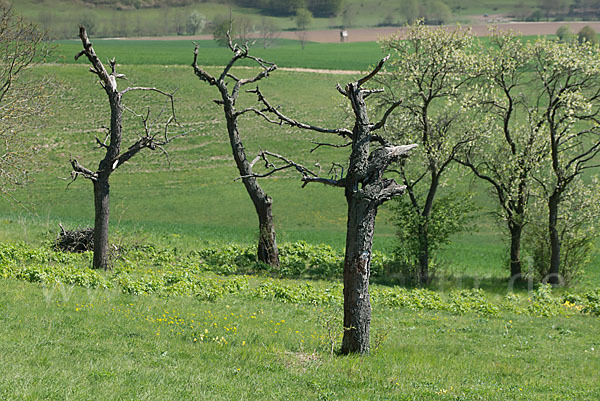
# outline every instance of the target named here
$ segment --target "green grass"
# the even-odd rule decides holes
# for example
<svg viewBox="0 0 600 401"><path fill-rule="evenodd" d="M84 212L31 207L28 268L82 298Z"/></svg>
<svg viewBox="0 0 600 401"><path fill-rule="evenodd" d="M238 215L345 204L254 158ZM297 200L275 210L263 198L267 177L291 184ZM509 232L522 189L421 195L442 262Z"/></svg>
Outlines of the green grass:
<svg viewBox="0 0 600 401"><path fill-rule="evenodd" d="M368 357L336 357L329 352L340 345L340 280L269 280L265 275L247 278L234 269L228 277L218 276L216 270L189 271L167 255L183 255L201 248L236 243L247 246L256 242L256 217L231 161L221 109L211 102L217 92L194 77L188 62L191 46L185 42L141 43L141 51L129 42L97 41L102 59L116 55L131 85L149 85L177 91L177 114L188 135L169 145L170 165L161 154L142 153L111 177L111 240L130 246L152 244L166 252L121 260L115 271L107 273L86 270L90 255L63 258L38 249L56 236L59 221L70 227L93 224L92 185L81 178L66 188L70 155L94 168L102 154L94 146L94 134L103 135L99 127L107 124L107 100L95 77L81 64L57 64L35 67L30 77L52 74L60 86L43 126L31 135L41 147L32 172L33 183L13 194L22 204L0 201L0 242L26 241L34 246L32 255L9 266L0 278L0 366L11 366L0 377L0 399L286 399L299 397L310 399L487 400L584 400L600 398L595 374L600 366L597 317L582 315L551 299L552 317L537 317L536 295L517 288L517 309L508 302L504 247L497 228L487 214L469 232L452 238L452 244L440 253L434 291L411 291L437 307L399 306L390 301L405 293L390 280L373 285L372 355ZM298 176L289 173L261 182L273 199L279 243L301 240L330 244L341 254L345 238L345 204L342 191L317 185L301 189ZM339 126L345 115L335 84L349 82L354 76L276 71L260 87L283 111L301 120L331 127ZM241 128L247 151L252 155L262 148L285 154L307 165L344 161L345 149L326 149L310 154L311 140L328 140L326 136L267 125L255 118L244 118ZM483 304L498 307L493 315L470 310L461 313L452 307L456 289L483 287ZM263 57L287 60L291 66L309 66L328 52L333 60L339 47L315 46L315 52L304 60L294 60L293 44L284 43ZM374 248L389 253L395 241L390 208L385 206L378 215ZM575 292L598 287L600 261L596 258ZM224 53L205 42L200 64L222 64ZM150 102L156 112L162 106L153 97L127 94L126 102L135 109ZM139 132L139 122L128 114L124 121L128 144ZM361 69L360 48L356 45L341 68ZM484 187L475 186L482 215L490 210ZM86 289L63 283L87 284L90 276L107 285L106 289ZM195 291L204 284L218 283L216 296ZM58 50L69 57L78 50L75 44L62 43ZM179 293L169 281L172 273L182 279ZM229 283L244 283L239 291L222 290ZM325 299L333 293L333 301L314 306L308 301ZM236 68L235 75L248 76L256 71ZM250 105L254 99L245 96L239 106ZM153 294L125 296L124 291ZM12 276L40 283L16 281ZM329 68L341 67L327 60Z"/></svg>
<svg viewBox="0 0 600 401"><path fill-rule="evenodd" d="M362 71L368 70L384 56L380 45L374 42L334 43L323 43L307 42L303 51L298 41L280 39L273 48L263 49L258 42L251 46L251 53L268 61L275 62L279 67L296 68L307 68L331 70ZM135 66L166 65L189 66L193 59L194 44L188 40L163 41L159 40L122 40L96 39L92 38L93 45L102 61L114 57L119 64ZM225 66L232 56L230 50L219 46L212 40L197 41L199 48L199 64L206 66ZM78 40L56 41L53 56L47 61L70 64L84 64L88 61L84 59L75 62L74 57L80 50L82 43ZM475 38L484 45L489 45L489 37ZM524 41L536 40L537 36L523 36ZM253 65L252 61L240 60L239 65ZM344 81L349 78L340 77Z"/></svg>
<svg viewBox="0 0 600 401"><path fill-rule="evenodd" d="M252 49L252 54L266 60L274 62L281 67L296 67L339 70L357 70L364 71L374 64L383 56L380 46L374 42L363 42L339 44L335 43L307 43L302 51L299 42L292 40L282 40L278 41L274 48L263 49L258 42ZM102 60L115 57L118 63L130 65L190 65L192 61L194 45L188 40L167 41L107 40L93 40L94 47ZM199 55L199 61L200 65L215 66L226 65L232 56L229 49L217 46L214 41L205 40L197 42L200 46ZM79 53L81 46L81 41L58 41L54 60L63 63L73 63L75 54ZM251 62L242 61L239 65L252 65ZM88 60L80 60L79 63L86 63Z"/></svg>
<svg viewBox="0 0 600 401"><path fill-rule="evenodd" d="M5 400L30 399L60 400L75 399L178 400L287 399L300 397L304 399L485 400L588 400L600 397L595 375L600 366L597 319L586 316L540 318L509 314L489 319L470 313L455 315L442 312L376 307L373 312L372 333L373 354L367 357L337 357L330 354L331 343L339 344L340 307L284 303L230 296L211 302L185 297L159 298L152 296L131 296L108 290L88 290L66 286L43 286L10 280L0 280L0 365L9 367L0 378L0 397Z"/></svg>
<svg viewBox="0 0 600 401"><path fill-rule="evenodd" d="M143 153L111 177L112 228L141 229L162 234L189 234L195 239L222 238L235 241L252 242L257 224L255 214L241 183L234 180L237 176L231 157L221 110L210 101L217 96L214 89L194 78L191 67L177 66L122 66L119 71L128 75L130 85L155 85L170 91L179 88L177 94L177 110L179 119L189 134L169 146L170 168L163 154ZM55 74L63 86L52 107L53 115L46 119L39 141L46 150L35 165L34 182L15 194L36 217L33 221L26 218L20 221L52 222L47 225L56 227L55 222L61 220L68 224L91 224L93 213L91 183L79 179L67 189L67 181L62 180L70 175L69 155L73 156L89 167L96 166L102 154L94 147L94 130L107 124L105 96L95 79L83 65L53 65L37 68L35 74ZM292 172L273 179L263 180L263 184L274 199L274 211L280 239L297 239L307 236L324 243L329 237L337 246L343 243L345 224L345 209L342 190L312 185L301 190L299 177ZM336 107L342 100L335 89L335 83L347 81L351 77L320 74L276 72L260 86L276 104L284 104L284 110L302 119L329 126L337 126L344 112ZM327 140L327 136L270 126L254 118L244 118L241 128L248 154L255 154L260 147L291 156L309 165L319 160L326 169L330 161L342 161L344 153L330 148L309 155L310 140ZM1 212L9 221L19 221L19 214L29 215L20 206L5 200L0 205ZM139 121L127 114L125 120L126 140L131 142L139 129ZM7 224L8 236L14 235L13 228L25 234L18 224ZM140 104L140 98L129 97L125 100L131 105ZM236 74L247 75L255 72L242 69ZM254 101L248 94L241 105ZM293 93L295 102L290 101L285 93ZM381 232L388 236L392 231L389 227ZM320 113L327 108L331 113Z"/></svg>

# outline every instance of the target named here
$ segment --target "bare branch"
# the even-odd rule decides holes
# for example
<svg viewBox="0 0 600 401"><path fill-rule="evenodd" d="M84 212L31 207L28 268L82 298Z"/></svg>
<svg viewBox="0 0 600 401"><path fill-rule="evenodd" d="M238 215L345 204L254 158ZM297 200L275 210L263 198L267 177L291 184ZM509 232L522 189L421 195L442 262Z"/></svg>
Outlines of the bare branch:
<svg viewBox="0 0 600 401"><path fill-rule="evenodd" d="M339 180L323 178L321 177L303 177L302 179L303 183L302 187L305 187L307 184L312 183L319 183L330 186L339 187L344 187L345 185L345 179L343 178Z"/></svg>
<svg viewBox="0 0 600 401"><path fill-rule="evenodd" d="M194 56L192 66L194 70L196 76L202 80L209 83L211 85L216 85L217 81L214 77L204 70L200 68L197 64L198 51L199 45L195 43Z"/></svg>
<svg viewBox="0 0 600 401"><path fill-rule="evenodd" d="M269 112L275 115L280 121L274 121L267 118L267 121L276 124L286 124L298 128L324 133L330 133L339 135L343 137L351 137L352 133L349 129L328 129L299 122L284 115L267 101L258 87L256 89L246 91L248 92L257 94L259 102L263 103L265 107L262 111L262 115L265 112ZM252 110L250 110L256 112L258 111Z"/></svg>
<svg viewBox="0 0 600 401"><path fill-rule="evenodd" d="M79 36L82 42L84 49L76 55L76 59L85 54L92 65L93 69L92 72L98 76L102 82L105 89L113 92L117 92L117 87L115 77L108 74L104 66L97 56L93 47L87 35L85 28L86 27L80 26L79 32Z"/></svg>
<svg viewBox="0 0 600 401"><path fill-rule="evenodd" d="M267 151L260 151L256 158L251 163L252 168L258 161L263 160L265 163L265 168L271 169L267 172L262 174L253 173L249 175L238 177L236 180L252 177L257 178L262 178L267 177L275 173L292 167L302 175L303 187L312 182L316 182L338 187L344 187L345 183L345 179L329 179L320 177L314 172L303 165L293 161L279 154ZM284 165L277 167L274 163L269 160L269 156L284 162Z"/></svg>
<svg viewBox="0 0 600 401"><path fill-rule="evenodd" d="M347 147L352 145L352 142L348 142L343 144L334 144L326 143L311 141L312 143L316 145L315 147L310 150L310 154L311 153L318 149L319 147L324 146L336 148L342 148Z"/></svg>
<svg viewBox="0 0 600 401"><path fill-rule="evenodd" d="M124 90L120 93L123 95L128 92L133 91L150 91L158 93L168 98L170 103L171 112L171 116L169 122L171 119L177 123L177 119L175 111L174 98L175 92L177 92L177 88L173 93L169 93L154 87L129 87Z"/></svg>
<svg viewBox="0 0 600 401"><path fill-rule="evenodd" d="M108 148L108 144L107 146L106 142L109 136L108 134L105 138L104 142L102 141L97 137L95 138L100 148Z"/></svg>
<svg viewBox="0 0 600 401"><path fill-rule="evenodd" d="M389 53L387 56L380 60L380 61L376 67L369 74L357 81L357 87L360 88L363 84L367 82L377 74L382 68L385 63L390 57Z"/></svg>
<svg viewBox="0 0 600 401"><path fill-rule="evenodd" d="M94 172L81 165L75 158L71 158L70 162L72 166L73 170L71 174L73 182L75 180L77 176L81 175L85 178L95 181L97 178L97 173Z"/></svg>
<svg viewBox="0 0 600 401"><path fill-rule="evenodd" d="M348 97L348 92L344 89L343 89L339 83L337 84L336 85L336 89L339 90L337 91L343 95L343 96Z"/></svg>
<svg viewBox="0 0 600 401"><path fill-rule="evenodd" d="M383 93L386 90L382 89L373 89L369 90L364 90L362 91L363 95L363 99L366 99L373 94Z"/></svg>
<svg viewBox="0 0 600 401"><path fill-rule="evenodd" d="M397 100L399 101L394 102L386 111L380 121L372 126L372 131L375 131L380 129L384 127L388 117L402 102L402 100Z"/></svg>

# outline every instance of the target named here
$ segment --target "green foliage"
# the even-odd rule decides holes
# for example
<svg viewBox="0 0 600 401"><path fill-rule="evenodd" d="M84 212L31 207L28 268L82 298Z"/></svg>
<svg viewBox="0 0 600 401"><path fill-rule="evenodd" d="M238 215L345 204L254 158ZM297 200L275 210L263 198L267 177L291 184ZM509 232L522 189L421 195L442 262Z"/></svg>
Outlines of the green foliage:
<svg viewBox="0 0 600 401"><path fill-rule="evenodd" d="M268 280L259 285L252 293L253 296L264 299L286 303L291 303L295 304L306 303L315 305L339 303L342 302L342 289L341 285L337 285L332 288L316 288L308 282L302 285L293 285L276 282L272 280Z"/></svg>
<svg viewBox="0 0 600 401"><path fill-rule="evenodd" d="M382 95L381 108L400 101L401 105L390 117L389 124L394 135L394 142L406 144L415 143L419 145L408 159L398 167L400 179L406 186L406 193L401 201L402 213L410 220L406 228L400 227L400 239L404 241L410 267L414 268L414 261L418 260L419 268L414 270L418 284L425 284L430 280L429 265L430 241L433 246L443 243L445 235L452 227L446 224L451 220L435 223L434 218L442 218L445 212L453 208L458 212L465 209L465 205L461 208L457 196L444 201L435 217L432 215L442 188L448 184L448 177L452 175L458 151L468 143L473 134L466 128L471 122L463 107L471 95L468 87L477 75L479 69L478 56L471 51L474 44L472 31L465 29L447 30L426 27L421 20L408 27L403 35L395 34L381 41L384 51L392 54L385 68L388 73L377 78L388 90ZM431 224L433 236L440 236L429 241L429 228ZM452 218L461 214L452 212ZM460 217L457 225L462 226Z"/></svg>
<svg viewBox="0 0 600 401"><path fill-rule="evenodd" d="M96 6L104 6L120 10L125 10L145 8L154 8L167 6L172 7L176 7L185 6L193 3L195 0L83 0L84 2Z"/></svg>
<svg viewBox="0 0 600 401"><path fill-rule="evenodd" d="M335 17L341 10L343 4L343 0L308 0L308 9L312 12L315 17Z"/></svg>
<svg viewBox="0 0 600 401"><path fill-rule="evenodd" d="M579 43L583 43L585 42L589 43L593 45L598 44L598 37L596 31L588 25L587 25L581 29L578 33L578 39Z"/></svg>
<svg viewBox="0 0 600 401"><path fill-rule="evenodd" d="M600 233L597 229L600 217L600 183L595 176L588 184L577 177L563 196L560 211L560 219L557 227L561 246L559 275L562 282L570 285L582 277L584 270L590 263L595 250L596 241ZM532 214L532 220L525 237L525 245L533 260L533 267L538 280L547 280L550 267L550 241L548 231L548 213L546 203L542 200L536 200Z"/></svg>
<svg viewBox="0 0 600 401"><path fill-rule="evenodd" d="M336 15L340 12L342 4L342 0L236 0L235 2L240 5L247 7L259 8L264 12L268 14L279 15L295 15L299 9L305 8L309 10L317 17L332 17Z"/></svg>
<svg viewBox="0 0 600 401"><path fill-rule="evenodd" d="M221 47L227 47L228 43L228 39L227 37L228 31L232 39L236 36L236 27L231 19L227 16L221 15L217 15L213 20L211 24L212 28L212 33L214 41Z"/></svg>
<svg viewBox="0 0 600 401"><path fill-rule="evenodd" d="M527 311L530 315L534 316L549 317L559 315L557 314L565 313L566 310L560 300L558 300L551 295L552 288L550 284L543 284L538 287L538 289L532 293L530 298L531 302L527 307Z"/></svg>
<svg viewBox="0 0 600 401"><path fill-rule="evenodd" d="M403 0L402 2L401 9L403 14L406 19L408 24L412 24L420 17L421 17L418 0Z"/></svg>
<svg viewBox="0 0 600 401"><path fill-rule="evenodd" d="M0 279L13 279L42 284L50 289L59 286L75 286L90 289L114 289L121 293L133 295L155 295L163 297L194 297L200 300L215 301L230 295L251 299L256 298L291 304L338 305L342 303L343 288L341 283L297 283L282 279L264 278L243 275L254 262L254 255L249 248L231 246L224 248L222 253L215 249L205 249L181 256L176 249L160 250L147 246L125 251L124 258L116 263L112 271L104 272L90 269L92 253L72 254L53 251L46 248L33 248L24 244L0 244ZM459 315L473 313L483 316L495 316L504 311L535 316L550 316L574 314L600 315L600 290L588 291L581 294L568 294L553 297L550 286L541 285L528 299L513 294L500 303L496 303L480 289L458 289L445 294L427 289L416 288L412 289L372 285L370 291L372 301L375 306L441 311ZM328 270L317 267L319 263L339 265L341 258L328 247L319 248L303 243L282 245L282 264L288 271L280 276L311 273L314 277L324 278L318 273ZM374 265L380 265L386 258L374 255ZM218 272L235 275L224 276L213 275Z"/></svg>
<svg viewBox="0 0 600 401"><path fill-rule="evenodd" d="M568 42L573 41L575 37L572 31L571 30L569 25L562 25L557 29L556 34L557 38L562 42Z"/></svg>
<svg viewBox="0 0 600 401"><path fill-rule="evenodd" d="M313 16L311 12L308 10L304 8L299 8L301 9L296 10L296 14L295 18L296 26L298 30L305 30L309 28L312 24L313 20Z"/></svg>
<svg viewBox="0 0 600 401"><path fill-rule="evenodd" d="M600 289L587 291L582 294L571 294L567 293L562 297L563 305L568 308L573 308L578 310L584 313L596 316L600 316Z"/></svg>
<svg viewBox="0 0 600 401"><path fill-rule="evenodd" d="M450 9L443 1L439 0L435 0L427 4L427 8L425 12L425 17L428 24L439 25L444 24L449 22L452 16L452 13Z"/></svg>
<svg viewBox="0 0 600 401"><path fill-rule="evenodd" d="M199 12L195 10L188 16L186 23L187 33L193 35L202 31L206 23L206 19L204 15Z"/></svg>
<svg viewBox="0 0 600 401"><path fill-rule="evenodd" d="M401 269L399 273L410 282L415 282L419 272L419 259L426 245L431 261L432 267L435 266L435 257L438 250L449 243L452 235L462 232L473 227L468 223L474 218L473 211L474 207L471 194L454 193L438 197L432 209L431 213L427 218L421 215L415 208L408 196L404 196L396 200L394 208L395 215L394 220L398 242L397 246L394 252L394 260L398 262ZM426 226L426 239L423 238L423 231Z"/></svg>
<svg viewBox="0 0 600 401"><path fill-rule="evenodd" d="M498 316L500 308L488 301L483 292L479 289L469 289L467 290L457 290L450 293L449 311L460 314L469 312L473 312L485 316Z"/></svg>

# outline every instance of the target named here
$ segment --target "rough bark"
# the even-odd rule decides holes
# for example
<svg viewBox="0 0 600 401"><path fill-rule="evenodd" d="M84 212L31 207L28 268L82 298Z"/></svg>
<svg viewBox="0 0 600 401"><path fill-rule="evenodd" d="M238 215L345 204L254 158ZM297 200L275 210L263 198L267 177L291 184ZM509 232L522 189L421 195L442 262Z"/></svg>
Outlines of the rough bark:
<svg viewBox="0 0 600 401"><path fill-rule="evenodd" d="M259 184L256 178L252 176L252 167L247 159L244 147L238 129L237 115L235 111L234 100L227 94L223 99L229 138L233 156L237 167L247 192L252 201L259 220L259 237L257 251L257 256L258 260L274 267L279 267L279 257L273 218L272 211L272 198L268 196Z"/></svg>
<svg viewBox="0 0 600 401"><path fill-rule="evenodd" d="M377 208L371 206L367 200L351 197L348 201L348 214L346 244L344 267L344 334L342 344L342 354L357 353L363 354L368 353L370 349L369 336L371 316L371 308L369 290L369 285L372 242Z"/></svg>
<svg viewBox="0 0 600 401"><path fill-rule="evenodd" d="M373 73L362 80L347 85L345 91L352 105L355 117L355 123L352 133L352 152L350 156L348 173L344 181L346 199L348 206L346 247L344 266L344 332L341 350L342 354L356 353L363 354L368 353L370 349L369 332L371 316L369 285L372 245L376 213L380 205L395 196L401 195L405 189L394 181L382 178L390 162L397 160L412 147L394 150L388 146L381 147L371 152L372 130L375 126L370 124L361 84L372 78Z"/></svg>
<svg viewBox="0 0 600 401"><path fill-rule="evenodd" d="M120 153L122 137L122 117L123 109L121 101L123 96L115 90L107 89L111 111L110 144L107 148L105 156L99 164L97 179L93 182L95 213L93 265L94 269L101 269L108 270L111 265L109 249L109 228L110 206L110 189L109 178L114 169L119 164L114 162Z"/></svg>
<svg viewBox="0 0 600 401"><path fill-rule="evenodd" d="M425 219L419 228L419 270L417 279L417 283L419 286L427 284L429 281L429 241L428 224L428 220L429 216L425 216Z"/></svg>
<svg viewBox="0 0 600 401"><path fill-rule="evenodd" d="M352 146L346 176L331 178L320 177L309 169L278 154L262 151L252 164L260 159L264 159L266 165L272 167L271 171L262 175L253 175L253 177L264 177L286 168L294 168L302 174L304 185L314 182L344 188L348 208L346 246L344 265L344 330L341 353L346 354L352 353L365 354L370 350L369 335L371 312L369 285L372 246L376 213L380 205L389 200L404 193L406 187L399 185L392 179L384 179L384 173L391 163L400 161L416 145L394 146L372 132L384 127L387 117L401 102L392 103L379 122L371 124L369 120L365 98L382 90L363 89L362 86L380 71L389 56L382 60L373 71L358 81L347 84L345 89L338 85L337 90L350 101L355 119L352 131L345 129L327 129L299 122L284 115L267 101L258 89L253 91L265 107L261 110L251 109L270 123L288 125L297 128L338 135L351 140L345 145L330 145L336 147ZM284 162L284 166L276 167L267 160L268 155ZM371 145L374 142L382 145L371 151ZM275 121L265 114L270 113L276 116ZM317 147L328 144L319 143Z"/></svg>
<svg viewBox="0 0 600 401"><path fill-rule="evenodd" d="M551 250L550 265L548 280L549 283L553 285L559 285L560 283L559 271L560 263L560 247L561 247L559 234L557 225L558 223L558 216L559 196L557 193L553 193L548 200L548 205L549 217L548 224Z"/></svg>
<svg viewBox="0 0 600 401"><path fill-rule="evenodd" d="M94 238L93 263L93 267L97 269L110 269L110 259L108 237L109 239L109 184L108 175L104 178L93 181L95 213Z"/></svg>
<svg viewBox="0 0 600 401"><path fill-rule="evenodd" d="M521 248L521 240L523 228L522 224L509 224L510 238L510 265L511 277L515 280L519 280L522 276L522 272L520 252Z"/></svg>

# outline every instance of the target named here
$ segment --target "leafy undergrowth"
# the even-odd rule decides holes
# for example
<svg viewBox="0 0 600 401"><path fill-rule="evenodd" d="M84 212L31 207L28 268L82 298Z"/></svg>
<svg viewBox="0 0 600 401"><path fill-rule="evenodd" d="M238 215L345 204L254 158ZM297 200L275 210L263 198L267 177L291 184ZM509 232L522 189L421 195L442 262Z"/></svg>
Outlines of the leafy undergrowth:
<svg viewBox="0 0 600 401"><path fill-rule="evenodd" d="M135 295L154 294L161 296L190 296L205 300L217 300L229 294L293 304L340 304L342 300L342 284L329 281L300 282L250 273L271 273L268 267L256 262L252 248L233 245L219 248L206 248L180 256L176 250L157 250L152 247L136 248L125 253L116 261L112 271L106 272L90 269L92 253L72 254L53 251L42 247L35 248L22 244L1 244L0 249L0 277L11 278L48 285L72 285L88 288L116 289L123 293ZM455 314L473 313L483 316L496 316L504 312L537 316L549 316L583 314L600 316L600 289L577 294L567 293L554 296L549 285L543 285L526 295L510 293L502 299L490 299L482 289L459 289L444 293L429 290L372 285L370 291L373 305L416 310L446 311ZM315 246L300 242L281 246L282 266L277 273L281 276L301 276L322 277L341 276L341 256L328 246ZM388 258L381 253L373 253L373 275L383 274Z"/></svg>

